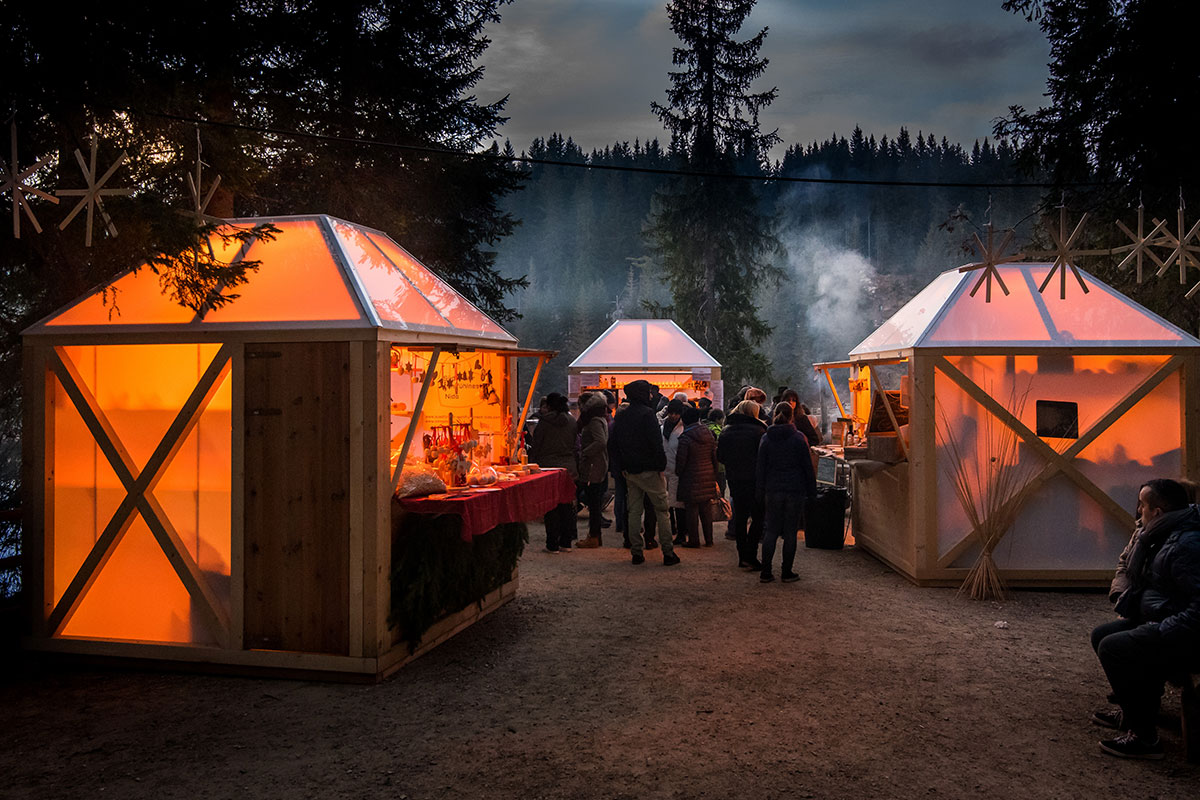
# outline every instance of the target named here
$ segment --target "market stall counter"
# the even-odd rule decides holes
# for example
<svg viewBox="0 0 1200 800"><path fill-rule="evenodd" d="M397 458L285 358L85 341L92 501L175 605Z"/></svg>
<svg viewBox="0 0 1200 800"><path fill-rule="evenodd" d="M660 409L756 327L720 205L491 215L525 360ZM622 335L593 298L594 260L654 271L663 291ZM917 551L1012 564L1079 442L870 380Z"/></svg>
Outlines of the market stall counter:
<svg viewBox="0 0 1200 800"><path fill-rule="evenodd" d="M518 584L517 563L529 538L525 522L536 520L559 504L575 502L575 483L566 470L549 469L487 486L465 487L422 497L394 498L392 524L391 622L395 645L405 648L410 661L515 597Z"/></svg>
<svg viewBox="0 0 1200 800"><path fill-rule="evenodd" d="M488 486L468 487L423 497L405 498L398 501L401 510L406 513L429 515L451 514L462 518L460 537L467 542L502 525L536 520L559 504L572 503L575 499L575 484L567 471L562 469L546 469L512 481Z"/></svg>

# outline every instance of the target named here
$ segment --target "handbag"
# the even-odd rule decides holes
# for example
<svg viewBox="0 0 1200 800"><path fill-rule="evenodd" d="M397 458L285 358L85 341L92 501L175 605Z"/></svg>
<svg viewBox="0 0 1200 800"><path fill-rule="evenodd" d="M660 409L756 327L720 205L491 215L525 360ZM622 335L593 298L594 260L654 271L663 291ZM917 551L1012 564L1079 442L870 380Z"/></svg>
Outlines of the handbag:
<svg viewBox="0 0 1200 800"><path fill-rule="evenodd" d="M719 496L714 502L713 517L714 521L729 521L732 516L732 510L730 501L723 496Z"/></svg>

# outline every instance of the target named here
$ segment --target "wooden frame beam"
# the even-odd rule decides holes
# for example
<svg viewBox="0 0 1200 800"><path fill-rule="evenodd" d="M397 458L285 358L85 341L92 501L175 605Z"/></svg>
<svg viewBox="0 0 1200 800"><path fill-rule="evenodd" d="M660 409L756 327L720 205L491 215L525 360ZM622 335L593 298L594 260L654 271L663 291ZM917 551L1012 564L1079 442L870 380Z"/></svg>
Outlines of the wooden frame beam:
<svg viewBox="0 0 1200 800"><path fill-rule="evenodd" d="M1061 454L1057 452L954 366L943 356L935 356L933 366L949 378L974 400L1016 434L1047 462L1040 472L1005 505L1022 504L1047 482L1060 472L1073 481L1123 527L1131 529L1135 522L1130 514L1084 475L1072 462L1088 446L1138 402L1156 388L1168 376L1182 367L1184 361L1182 356L1172 356L1099 419L1068 448ZM937 566L942 569L952 563L978 536L978 530L972 529L965 537L938 558Z"/></svg>
<svg viewBox="0 0 1200 800"><path fill-rule="evenodd" d="M63 348L55 347L49 359L49 368L57 378L117 476L127 493L50 615L46 625L50 636L61 632L132 524L134 509L138 510L205 620L222 644L227 645L230 629L229 620L212 590L152 492L226 376L229 372L232 348L226 343L219 349L143 469L139 471L105 414Z"/></svg>

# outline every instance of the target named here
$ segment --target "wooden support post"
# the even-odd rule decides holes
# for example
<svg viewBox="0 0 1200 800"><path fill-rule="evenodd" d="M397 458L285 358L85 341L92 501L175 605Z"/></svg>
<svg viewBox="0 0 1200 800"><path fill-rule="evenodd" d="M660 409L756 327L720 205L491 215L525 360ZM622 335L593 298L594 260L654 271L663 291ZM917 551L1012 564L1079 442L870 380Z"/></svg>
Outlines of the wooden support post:
<svg viewBox="0 0 1200 800"><path fill-rule="evenodd" d="M397 489L404 464L424 409L424 405L429 389L432 384L437 363L443 348L439 345L433 348L429 365L425 372L421 390L411 420L407 433L392 476L391 486L393 493Z"/></svg>
<svg viewBox="0 0 1200 800"><path fill-rule="evenodd" d="M367 420L365 416L364 395L370 390L364 384L369 380L373 386L375 373L364 368L364 350L370 347L370 355L374 357L374 342L351 342L349 352L349 428L348 551L347 555L348 573L347 589L348 595L348 654L353 657L363 656L363 576L364 544L364 491L366 435Z"/></svg>
<svg viewBox="0 0 1200 800"><path fill-rule="evenodd" d="M228 648L232 650L244 649L245 615L245 497L246 480L245 457L246 428L245 413L245 347L243 342L232 345L231 358L232 401L231 418L231 592L230 601L231 615Z"/></svg>
<svg viewBox="0 0 1200 800"><path fill-rule="evenodd" d="M529 390L518 421L514 429L514 436L517 437L516 441L519 442L520 433L523 429L537 384L542 367L547 360L545 356L539 356L537 365L530 386Z"/></svg>
<svg viewBox="0 0 1200 800"><path fill-rule="evenodd" d="M22 371L23 375L22 436L23 533L22 552L24 561L22 577L25 595L30 598L29 605L31 629L36 637L47 637L46 622L53 610L54 590L54 508L55 380L47 365L48 347L27 345L23 349Z"/></svg>

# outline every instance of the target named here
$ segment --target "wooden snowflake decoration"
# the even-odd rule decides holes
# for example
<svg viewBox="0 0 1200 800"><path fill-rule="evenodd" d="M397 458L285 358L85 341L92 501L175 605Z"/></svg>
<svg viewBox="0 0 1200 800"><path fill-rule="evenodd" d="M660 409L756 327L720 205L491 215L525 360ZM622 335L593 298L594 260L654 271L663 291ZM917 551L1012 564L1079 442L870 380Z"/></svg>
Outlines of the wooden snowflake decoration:
<svg viewBox="0 0 1200 800"><path fill-rule="evenodd" d="M216 177L206 193L201 196L203 162L201 157L202 149L198 126L196 132L197 151L195 165L195 178L190 172L186 176L187 185L193 201L193 206L189 213L194 217L198 227L208 223L219 223L225 221L219 218L208 215L206 211L211 200L221 181L221 175Z"/></svg>
<svg viewBox="0 0 1200 800"><path fill-rule="evenodd" d="M22 171L18 165L18 157L17 130L15 120L11 125L11 159L7 164L0 157L0 166L3 170L4 181L0 188L0 195L12 191L13 234L15 238L20 238L20 214L22 209L37 233L41 233L42 229L30 206L26 194L33 195L57 204L57 198L26 183L27 179L52 160L50 155L36 162L33 166Z"/></svg>
<svg viewBox="0 0 1200 800"><path fill-rule="evenodd" d="M116 162L97 180L97 137L92 135L90 149L90 166L85 160L79 149L75 149L75 157L83 173L87 186L83 189L69 189L56 191L57 196L79 196L80 200L59 226L60 230L64 230L82 210L86 208L86 224L85 247L91 247L92 241L94 212L98 210L109 235L115 238L118 232L103 204L103 196L129 196L133 190L128 188L119 188L107 189L103 187L116 171L128 158L127 152L122 151Z"/></svg>
<svg viewBox="0 0 1200 800"><path fill-rule="evenodd" d="M1174 263L1178 263L1180 284L1185 286L1187 279L1186 275L1188 267L1200 267L1200 260L1197 256L1200 252L1200 220L1185 232L1185 211L1182 202L1177 212L1177 226L1178 236L1174 235L1168 230L1164 229L1161 238L1155 243L1173 248L1156 273L1157 278L1163 276ZM1190 299L1200 290L1200 281L1185 294L1185 298Z"/></svg>
<svg viewBox="0 0 1200 800"><path fill-rule="evenodd" d="M1059 227L1057 233L1052 228L1049 232L1055 248L1051 251L1033 252L1026 253L1027 257L1036 258L1054 259L1050 270L1037 290L1043 294L1055 275L1059 274L1060 299L1066 300L1067 275L1068 271L1073 275L1084 293L1088 293L1089 289L1078 269L1076 262L1080 256L1106 254L1108 250L1083 250L1075 248L1088 218L1088 214L1084 213L1069 235L1066 210L1065 205L1059 207Z"/></svg>
<svg viewBox="0 0 1200 800"><path fill-rule="evenodd" d="M959 267L959 272L983 270L970 293L972 298L986 282L985 302L991 302L992 283L993 277L1006 297L1010 292L996 267L1002 264L1017 261L1023 258L1023 254L1017 253L1005 256L1004 252L1012 242L1015 232L1010 229L1005 231L1005 235L999 246L995 246L993 225L989 223L985 226L986 234L986 244L977 233L973 234L977 251L980 257L980 261Z"/></svg>
<svg viewBox="0 0 1200 800"><path fill-rule="evenodd" d="M1148 235L1144 231L1144 206L1139 203L1136 235L1119 219L1116 224L1131 240L1133 244L1113 249L1113 254L1125 252L1125 257L1117 266L1118 270L1124 269L1133 259L1136 264L1136 278L1138 285L1143 282L1144 257L1149 256L1160 268L1164 266L1163 262L1151 248L1160 242L1155 237L1167 226L1165 221L1154 220L1155 226Z"/></svg>

